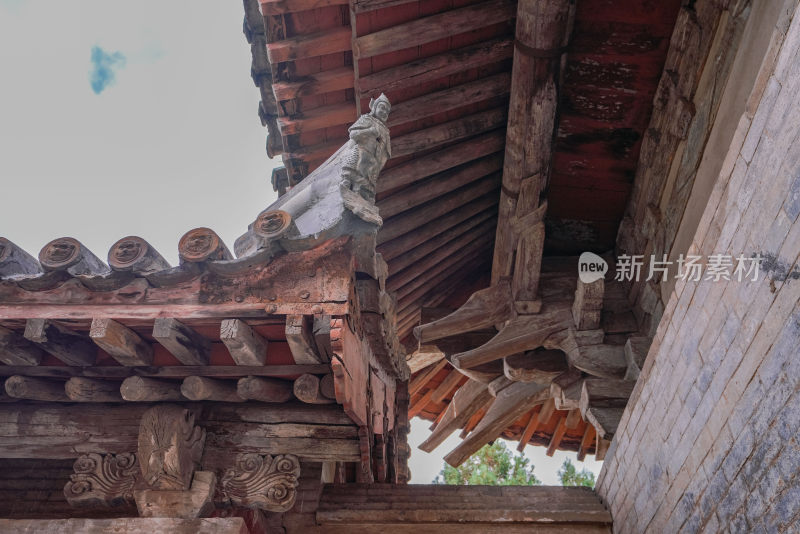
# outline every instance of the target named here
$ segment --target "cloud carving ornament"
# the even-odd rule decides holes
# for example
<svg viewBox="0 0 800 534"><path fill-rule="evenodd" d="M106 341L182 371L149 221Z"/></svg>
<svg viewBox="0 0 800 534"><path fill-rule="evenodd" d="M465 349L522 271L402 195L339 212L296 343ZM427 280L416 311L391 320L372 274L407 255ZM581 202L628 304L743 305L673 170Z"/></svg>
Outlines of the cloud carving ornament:
<svg viewBox="0 0 800 534"><path fill-rule="evenodd" d="M67 501L73 506L118 506L134 500L133 493L139 471L135 454L131 453L111 454L103 455L95 453L81 455L74 463L74 473L70 476L71 480L65 485L64 494Z"/></svg>
<svg viewBox="0 0 800 534"><path fill-rule="evenodd" d="M234 505L276 512L288 511L295 503L300 467L298 457L289 454L273 456L253 453L242 453L237 456L235 467L228 469L222 479L222 490L225 497Z"/></svg>

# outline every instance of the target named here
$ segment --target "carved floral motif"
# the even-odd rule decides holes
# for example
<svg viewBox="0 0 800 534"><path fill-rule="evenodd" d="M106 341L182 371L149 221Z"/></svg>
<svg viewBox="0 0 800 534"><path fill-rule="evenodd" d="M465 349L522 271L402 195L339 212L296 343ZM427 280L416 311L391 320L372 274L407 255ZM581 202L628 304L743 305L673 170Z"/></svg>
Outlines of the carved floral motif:
<svg viewBox="0 0 800 534"><path fill-rule="evenodd" d="M234 505L243 506L277 512L287 511L293 506L296 496L300 466L298 458L293 455L280 455L274 456L251 453L242 453L237 456L235 467L228 470L222 479L222 489L225 496Z"/></svg>
<svg viewBox="0 0 800 534"><path fill-rule="evenodd" d="M75 473L70 476L71 480L65 485L64 492L67 501L74 506L116 506L133 501L133 491L139 471L135 455L131 453L125 453L114 455L103 455L91 453L79 457L74 464Z"/></svg>

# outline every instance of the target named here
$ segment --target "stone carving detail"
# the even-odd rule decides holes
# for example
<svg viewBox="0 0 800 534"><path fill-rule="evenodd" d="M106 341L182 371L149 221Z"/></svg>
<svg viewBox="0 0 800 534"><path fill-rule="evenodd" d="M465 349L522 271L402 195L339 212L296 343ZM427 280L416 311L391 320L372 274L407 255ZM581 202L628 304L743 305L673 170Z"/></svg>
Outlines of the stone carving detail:
<svg viewBox="0 0 800 534"><path fill-rule="evenodd" d="M144 480L152 488L162 490L186 490L190 488L193 474L201 459L205 440L205 430L194 424L195 416L190 410L174 405L158 405L145 412L141 420L138 441L138 455Z"/></svg>
<svg viewBox="0 0 800 534"><path fill-rule="evenodd" d="M74 465L74 474L70 475L71 480L65 485L64 492L67 501L74 506L117 506L133 501L133 492L139 470L135 455L131 453L101 455L94 453L79 456Z"/></svg>
<svg viewBox="0 0 800 534"><path fill-rule="evenodd" d="M349 140L325 162L260 214L250 226L248 232L237 239L234 249L238 257L254 254L258 251L301 250L313 247L316 243L344 235L374 233L382 223L375 201L378 176L391 154L390 135L387 121L392 106L384 94L370 102L370 112L361 116L349 129Z"/></svg>
<svg viewBox="0 0 800 534"><path fill-rule="evenodd" d="M228 470L222 479L222 490L225 497L234 505L260 509L276 512L281 512L289 510L295 502L300 468L299 460L296 456L287 454L274 456L251 453L238 454L235 467Z"/></svg>
<svg viewBox="0 0 800 534"><path fill-rule="evenodd" d="M390 101L382 94L379 98L370 102L370 113L361 116L349 129L350 142L345 145L345 154L342 168L343 188L355 192L370 204L365 204L345 194L346 206L364 220L378 224L383 224L374 207L377 179L381 170L391 155L389 130L386 122L391 109Z"/></svg>

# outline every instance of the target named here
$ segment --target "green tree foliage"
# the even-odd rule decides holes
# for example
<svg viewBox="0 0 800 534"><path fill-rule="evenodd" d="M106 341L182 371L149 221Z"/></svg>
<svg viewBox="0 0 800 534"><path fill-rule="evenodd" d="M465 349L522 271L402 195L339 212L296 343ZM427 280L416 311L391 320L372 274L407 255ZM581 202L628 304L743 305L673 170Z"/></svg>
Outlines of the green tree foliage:
<svg viewBox="0 0 800 534"><path fill-rule="evenodd" d="M446 465L433 482L438 484L459 485L538 485L542 483L534 474L534 466L529 464L529 459L521 454L514 456L502 441L498 440L491 444L483 447L460 466L456 468Z"/></svg>
<svg viewBox="0 0 800 534"><path fill-rule="evenodd" d="M563 486L581 486L593 488L595 484L595 474L583 468L579 473L569 458L567 457L559 470L558 474L561 480Z"/></svg>

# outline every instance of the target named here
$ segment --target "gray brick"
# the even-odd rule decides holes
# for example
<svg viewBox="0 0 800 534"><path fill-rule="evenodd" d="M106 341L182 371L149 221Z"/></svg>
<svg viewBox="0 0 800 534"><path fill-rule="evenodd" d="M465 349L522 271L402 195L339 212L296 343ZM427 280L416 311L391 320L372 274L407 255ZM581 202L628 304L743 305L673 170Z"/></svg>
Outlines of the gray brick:
<svg viewBox="0 0 800 534"><path fill-rule="evenodd" d="M789 525L800 510L800 486L793 486L785 489L779 496L767 512L764 521L768 527L774 526L781 530Z"/></svg>
<svg viewBox="0 0 800 534"><path fill-rule="evenodd" d="M788 192L787 193L787 197L785 203L783 204L783 208L789 218L794 222L800 214L800 176L797 176L792 183Z"/></svg>
<svg viewBox="0 0 800 534"><path fill-rule="evenodd" d="M700 500L700 508L706 515L710 515L724 496L728 486L728 482L725 478L724 474L721 470L718 471L712 476L706 489Z"/></svg>
<svg viewBox="0 0 800 534"><path fill-rule="evenodd" d="M729 524L728 529L732 534L748 534L749 528L744 514L741 512L732 518Z"/></svg>
<svg viewBox="0 0 800 534"><path fill-rule="evenodd" d="M747 519L751 531L756 529L760 524L767 506L763 499L758 491L753 491L747 496L746 505L744 509L744 513Z"/></svg>
<svg viewBox="0 0 800 534"><path fill-rule="evenodd" d="M750 455L754 445L754 436L751 429L745 427L728 454L722 465L722 469L729 481L733 481L741 467Z"/></svg>
<svg viewBox="0 0 800 534"><path fill-rule="evenodd" d="M728 523L732 517L741 506L745 500L747 495L747 489L742 481L738 480L729 486L728 491L724 498L718 504L716 511L718 517L723 524Z"/></svg>
<svg viewBox="0 0 800 534"><path fill-rule="evenodd" d="M766 470L769 469L783 445L783 441L776 432L767 432L754 449L753 453L748 459L740 472L740 476L748 486L753 490L757 489L760 481Z"/></svg>

